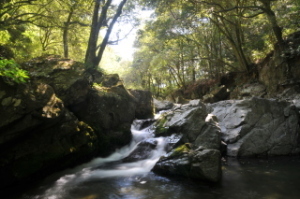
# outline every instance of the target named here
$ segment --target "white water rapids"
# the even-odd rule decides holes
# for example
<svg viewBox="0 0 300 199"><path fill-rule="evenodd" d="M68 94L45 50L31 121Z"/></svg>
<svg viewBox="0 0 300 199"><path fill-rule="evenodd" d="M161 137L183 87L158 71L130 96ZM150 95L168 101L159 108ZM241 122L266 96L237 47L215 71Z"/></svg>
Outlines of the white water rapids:
<svg viewBox="0 0 300 199"><path fill-rule="evenodd" d="M73 189L83 183L91 181L95 181L100 180L105 178L122 177L144 175L148 174L154 166L158 160L165 152L165 138L153 138L153 131L151 128L151 126L141 130L137 130L136 126L135 121L131 127L131 130L133 139L129 145L117 150L112 154L108 157L104 158L96 158L88 163L79 166L71 170L65 172L65 174L61 177L49 188L41 195L34 196L33 198L38 199L42 198L53 199L60 199L69 198L68 193ZM127 156L136 149L137 145L148 138L156 139L157 144L156 148L153 150L147 159L128 163L124 163L120 161Z"/></svg>

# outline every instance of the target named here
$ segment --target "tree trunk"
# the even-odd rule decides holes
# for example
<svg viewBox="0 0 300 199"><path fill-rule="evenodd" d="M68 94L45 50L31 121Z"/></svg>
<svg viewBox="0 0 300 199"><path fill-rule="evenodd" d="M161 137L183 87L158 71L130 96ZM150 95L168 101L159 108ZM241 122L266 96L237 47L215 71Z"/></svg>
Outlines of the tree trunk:
<svg viewBox="0 0 300 199"><path fill-rule="evenodd" d="M271 0L259 0L264 6L263 11L266 13L268 20L270 23L272 27L272 29L277 40L280 46L281 45L283 44L282 30L279 26L277 22L276 16L272 9L271 8Z"/></svg>
<svg viewBox="0 0 300 199"><path fill-rule="evenodd" d="M98 52L95 64L99 64L102 58L103 54L108 42L110 35L115 23L122 13L122 10L124 6L127 1L128 0L123 0L119 5L116 13L111 23L110 23L104 38L100 46L100 48Z"/></svg>
<svg viewBox="0 0 300 199"><path fill-rule="evenodd" d="M94 68L97 66L93 66L94 62L95 62L97 47L98 37L103 20L101 21L105 16L105 20L106 19L107 13L107 11L112 1L110 0L107 1L103 7L101 11L100 18L99 15L101 2L104 3L104 0L96 0L95 2L93 14L92 22L89 40L85 58L85 63L87 68Z"/></svg>
<svg viewBox="0 0 300 199"><path fill-rule="evenodd" d="M108 43L109 38L114 25L117 20L120 16L122 12L122 10L127 0L122 0L118 6L118 7L111 22L108 26L106 34L99 47L97 46L98 42L98 37L101 27L106 26L107 22L107 14L110 6L112 2L112 0L107 0L106 2L103 0L97 0L95 3L93 16L91 29L90 36L86 53L85 62L87 70L89 68L96 69L101 61L104 51ZM101 2L103 2L105 6L100 6ZM101 8L101 12L99 17L99 13Z"/></svg>

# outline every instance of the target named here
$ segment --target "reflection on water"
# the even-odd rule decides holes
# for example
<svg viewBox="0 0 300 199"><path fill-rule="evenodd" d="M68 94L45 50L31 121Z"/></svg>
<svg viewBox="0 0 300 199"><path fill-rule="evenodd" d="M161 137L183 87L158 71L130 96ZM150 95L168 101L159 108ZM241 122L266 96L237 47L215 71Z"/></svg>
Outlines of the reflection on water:
<svg viewBox="0 0 300 199"><path fill-rule="evenodd" d="M300 161L298 157L290 158L274 158L267 160L255 160L243 159L239 161L234 159L228 158L223 167L223 177L221 183L217 184L209 184L182 178L170 178L158 176L151 172L141 173L137 175L117 176L105 178L91 175L84 178L78 178L77 174L65 176L54 183L42 186L23 195L21 198L26 199L30 198L39 199L166 199L170 198L179 199L197 199L201 198L206 199L283 199L296 199L300 198L300 191L299 187L300 179L300 172L298 172L300 165Z"/></svg>
<svg viewBox="0 0 300 199"><path fill-rule="evenodd" d="M80 166L74 169L65 171L63 173L54 175L43 182L38 187L31 190L19 197L23 199L170 199L266 199L296 199L300 198L300 172L298 172L300 165L300 157L286 157L263 159L245 159L237 160L233 158L229 158L223 161L223 174L222 181L217 184L209 184L184 178L171 178L158 176L150 171L158 159L164 152L164 139L160 138L156 139L158 144L155 150L151 153L147 159L131 163L124 163L120 161L134 150L139 142L152 136L151 130L147 129L139 131L134 128L132 129L134 138L130 145L117 151L109 157L105 158L97 158L89 163Z"/></svg>
<svg viewBox="0 0 300 199"><path fill-rule="evenodd" d="M40 188L26 194L21 198L52 199L164 199L168 198L181 199L197 199L201 198L206 199L226 199L230 198L237 199L280 199L284 198L291 199L298 199L300 195L300 189L298 188L300 180L300 172L298 172L300 161L298 157L290 158L274 158L267 160L253 160L245 159L238 161L234 159L228 159L223 168L223 178L221 183L217 184L207 184L186 179L180 178L170 178L158 176L151 172L138 175L104 178L93 177L76 183L73 182L68 184L64 181L59 180L49 189L45 188ZM78 179L72 175L64 178L67 182ZM55 190L53 187L59 187L58 184L63 185L61 190ZM54 192L49 195L49 190Z"/></svg>

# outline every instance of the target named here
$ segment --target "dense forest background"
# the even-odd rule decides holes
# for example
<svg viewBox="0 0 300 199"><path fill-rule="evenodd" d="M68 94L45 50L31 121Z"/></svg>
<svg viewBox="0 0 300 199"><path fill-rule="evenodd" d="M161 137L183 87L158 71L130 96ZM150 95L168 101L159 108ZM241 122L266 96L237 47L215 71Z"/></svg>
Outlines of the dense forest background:
<svg viewBox="0 0 300 199"><path fill-rule="evenodd" d="M40 56L48 54L54 54L86 63L87 69L90 65L112 72L119 73L127 87L148 89L158 97L163 97L177 88L183 88L194 82L212 79L217 79L229 72L251 72L256 64L277 46L284 52L289 51L284 44L286 36L300 30L300 0L232 0L228 1L214 0L203 1L199 0L93 0L2 0L0 4L0 54L8 61L13 60L18 63ZM132 61L124 60L113 52L109 45L115 45L131 33L120 28L112 31L113 26L118 23L130 25L132 28L139 27L134 45L136 51ZM139 26L140 14L142 10L154 10L152 15L143 25ZM5 76L3 67L0 71L0 75ZM300 53L300 46L296 52Z"/></svg>

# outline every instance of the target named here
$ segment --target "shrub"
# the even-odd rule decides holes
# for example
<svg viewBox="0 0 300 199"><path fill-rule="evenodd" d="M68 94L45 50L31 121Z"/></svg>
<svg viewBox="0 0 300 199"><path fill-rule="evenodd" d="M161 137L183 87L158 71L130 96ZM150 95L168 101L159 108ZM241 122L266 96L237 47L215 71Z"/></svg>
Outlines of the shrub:
<svg viewBox="0 0 300 199"><path fill-rule="evenodd" d="M0 76L6 77L9 81L12 81L18 83L25 83L28 78L29 78L28 73L27 71L20 68L20 64L19 66L14 60L3 59L5 58L0 57Z"/></svg>

